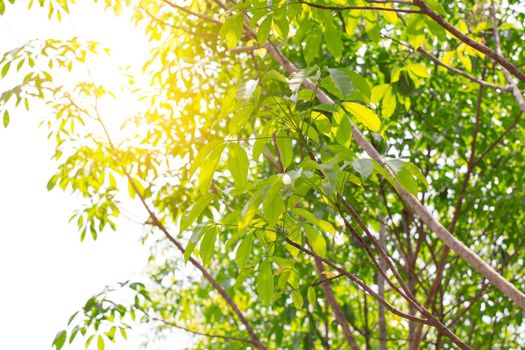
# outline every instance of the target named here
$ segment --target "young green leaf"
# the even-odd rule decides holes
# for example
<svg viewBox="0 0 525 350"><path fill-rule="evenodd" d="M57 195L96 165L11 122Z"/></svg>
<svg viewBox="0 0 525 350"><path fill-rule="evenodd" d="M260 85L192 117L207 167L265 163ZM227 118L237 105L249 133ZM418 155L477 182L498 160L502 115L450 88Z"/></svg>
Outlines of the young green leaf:
<svg viewBox="0 0 525 350"><path fill-rule="evenodd" d="M358 160L353 160L352 163L354 170L360 174L363 180L367 179L373 172L374 168L374 165L371 159L360 159Z"/></svg>
<svg viewBox="0 0 525 350"><path fill-rule="evenodd" d="M245 267L251 253L253 245L253 237L251 234L250 236L243 238L237 249L236 256L236 262L239 267L241 269Z"/></svg>
<svg viewBox="0 0 525 350"><path fill-rule="evenodd" d="M6 129L9 124L10 120L10 119L8 110L6 110L4 111L3 120L3 124Z"/></svg>
<svg viewBox="0 0 525 350"><path fill-rule="evenodd" d="M310 286L307 290L307 298L310 305L314 306L316 301L316 295L314 287Z"/></svg>
<svg viewBox="0 0 525 350"><path fill-rule="evenodd" d="M105 346L103 336L101 335L98 336L97 345L97 350L104 350Z"/></svg>
<svg viewBox="0 0 525 350"><path fill-rule="evenodd" d="M228 147L228 168L235 182L238 187L242 187L247 181L249 161L245 150L237 143L230 143Z"/></svg>
<svg viewBox="0 0 525 350"><path fill-rule="evenodd" d="M219 33L226 41L226 46L227 44L228 49L235 47L241 36L243 27L243 22L244 18L243 14L239 13L230 17L225 21L220 30Z"/></svg>
<svg viewBox="0 0 525 350"><path fill-rule="evenodd" d="M200 169L199 178L199 188L202 194L206 194L210 186L212 178L225 146L223 143L213 150L206 159L206 160L203 164Z"/></svg>
<svg viewBox="0 0 525 350"><path fill-rule="evenodd" d="M257 40L258 44L262 47L265 43L268 38L270 32L273 19L273 15L271 14L270 14L262 21L258 28L257 33Z"/></svg>
<svg viewBox="0 0 525 350"><path fill-rule="evenodd" d="M180 225L180 230L183 231L189 228L206 208L208 207L215 198L215 196L208 193L201 196L191 207L186 215L182 217Z"/></svg>
<svg viewBox="0 0 525 350"><path fill-rule="evenodd" d="M270 227L272 227L277 223L279 218L284 211L285 207L284 201L281 196L280 192L283 186L283 183L280 177L275 177L275 179L266 192L266 194L263 203L263 214Z"/></svg>
<svg viewBox="0 0 525 350"><path fill-rule="evenodd" d="M276 143L279 150L280 155L280 159L282 163L284 170L286 170L293 160L293 148L291 139L285 134L279 134L276 138Z"/></svg>
<svg viewBox="0 0 525 350"><path fill-rule="evenodd" d="M215 244L217 236L217 231L216 227L211 227L211 229L207 230L203 237L200 247L200 255L202 262L204 266L208 266L210 262L214 252L215 248Z"/></svg>
<svg viewBox="0 0 525 350"><path fill-rule="evenodd" d="M345 109L353 115L362 123L368 128L374 132L378 132L381 127L381 122L376 113L369 108L363 105L357 103L351 102L343 102L342 105Z"/></svg>
<svg viewBox="0 0 525 350"><path fill-rule="evenodd" d="M338 62L341 58L343 50L343 44L341 38L341 30L332 23L326 23L325 26L324 36L326 45L331 54L334 56Z"/></svg>
<svg viewBox="0 0 525 350"><path fill-rule="evenodd" d="M56 335L52 344L52 345L56 347L56 350L60 350L64 345L67 337L67 332L64 330L60 330Z"/></svg>
<svg viewBox="0 0 525 350"><path fill-rule="evenodd" d="M308 239L309 243L313 250L316 254L322 257L326 257L326 242L324 238L319 231L315 229L315 228L308 224L305 224L304 227L306 235Z"/></svg>
<svg viewBox="0 0 525 350"><path fill-rule="evenodd" d="M309 34L306 39L305 44L303 51L304 59L309 66L317 56L319 52L320 47L322 38L318 31L315 30Z"/></svg>
<svg viewBox="0 0 525 350"><path fill-rule="evenodd" d="M259 265L257 280L257 292L262 301L265 306L270 307L273 297L274 289L274 280L272 268L270 260L263 260Z"/></svg>
<svg viewBox="0 0 525 350"><path fill-rule="evenodd" d="M294 304L294 305L297 309L301 309L303 305L303 299L301 294L298 290L294 290L292 293L292 300Z"/></svg>

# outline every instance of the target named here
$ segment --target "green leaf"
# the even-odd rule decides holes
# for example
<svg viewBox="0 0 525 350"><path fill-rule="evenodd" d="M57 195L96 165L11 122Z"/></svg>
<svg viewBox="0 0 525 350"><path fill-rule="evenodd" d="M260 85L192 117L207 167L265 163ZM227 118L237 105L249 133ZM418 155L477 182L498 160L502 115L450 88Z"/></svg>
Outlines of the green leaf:
<svg viewBox="0 0 525 350"><path fill-rule="evenodd" d="M56 347L56 350L60 350L64 345L67 337L67 333L66 330L60 330L56 335L52 344L52 345Z"/></svg>
<svg viewBox="0 0 525 350"><path fill-rule="evenodd" d="M317 230L312 226L308 224L305 224L304 227L306 235L308 239L309 243L313 250L316 254L322 257L326 257L326 242L324 238L318 230Z"/></svg>
<svg viewBox="0 0 525 350"><path fill-rule="evenodd" d="M242 34L244 17L243 14L240 13L228 18L224 23L221 28L219 32L220 36L226 40L226 44L229 50L230 49L236 46Z"/></svg>
<svg viewBox="0 0 525 350"><path fill-rule="evenodd" d="M9 70L11 63L12 62L7 62L9 63L6 63L2 69L1 73L1 77L4 78Z"/></svg>
<svg viewBox="0 0 525 350"><path fill-rule="evenodd" d="M407 191L416 196L418 192L418 188L417 183L410 173L406 168L402 168L397 174L398 181L401 186Z"/></svg>
<svg viewBox="0 0 525 350"><path fill-rule="evenodd" d="M417 180L419 180L426 190L428 187L428 183L425 177L417 166L409 162L405 162L404 164L404 168L406 168L412 175L416 177Z"/></svg>
<svg viewBox="0 0 525 350"><path fill-rule="evenodd" d="M369 159L364 158L366 159L362 159L354 160L352 162L353 169L360 174L363 180L368 178L373 172L374 168L374 163Z"/></svg>
<svg viewBox="0 0 525 350"><path fill-rule="evenodd" d="M381 105L382 116L385 118L390 118L388 117L392 116L395 111L397 104L397 100L392 87L390 84L382 100Z"/></svg>
<svg viewBox="0 0 525 350"><path fill-rule="evenodd" d="M184 231L190 227L201 214L211 203L216 197L212 194L208 193L201 196L191 207L186 215L182 217L180 225L180 231Z"/></svg>
<svg viewBox="0 0 525 350"><path fill-rule="evenodd" d="M210 154L210 153L218 147L224 144L224 141L220 140L212 140L202 147L193 161L189 170L189 176L191 177L194 173L201 165L204 161Z"/></svg>
<svg viewBox="0 0 525 350"><path fill-rule="evenodd" d="M344 99L351 93L355 90L355 88L349 75L347 69L337 69L331 68L327 70L329 71L330 75L333 80L336 87L341 93Z"/></svg>
<svg viewBox="0 0 525 350"><path fill-rule="evenodd" d="M105 346L103 337L101 336L103 335L99 335L98 338L97 345L97 349L100 350L104 350Z"/></svg>
<svg viewBox="0 0 525 350"><path fill-rule="evenodd" d="M278 220L285 210L285 206L284 201L280 194L280 190L283 188L283 183L280 177L275 177L275 179L266 192L266 194L263 203L263 214L270 227L273 227L278 221Z"/></svg>
<svg viewBox="0 0 525 350"><path fill-rule="evenodd" d="M296 290L292 292L292 300L294 304L294 305L297 309L301 309L303 306L303 299L301 293L298 291Z"/></svg>
<svg viewBox="0 0 525 350"><path fill-rule="evenodd" d="M251 253L253 245L253 237L251 234L250 236L243 238L237 249L236 256L236 262L239 267L241 269L245 267Z"/></svg>
<svg viewBox="0 0 525 350"><path fill-rule="evenodd" d="M381 127L381 122L376 113L369 108L360 104L352 102L343 102L342 105L345 109L353 115L362 123L368 128L374 132L378 132Z"/></svg>
<svg viewBox="0 0 525 350"><path fill-rule="evenodd" d="M215 243L217 236L217 231L216 227L211 227L211 229L207 230L202 239L200 247L200 255L202 262L204 266L208 266L210 262L214 252L215 248Z"/></svg>
<svg viewBox="0 0 525 350"><path fill-rule="evenodd" d="M426 78L430 77L430 75L427 70L427 69L423 64L419 63L415 63L407 66L406 69L407 69L415 75L422 78Z"/></svg>
<svg viewBox="0 0 525 350"><path fill-rule="evenodd" d="M245 150L237 143L230 143L228 147L228 168L235 182L238 187L242 187L247 181L249 161Z"/></svg>
<svg viewBox="0 0 525 350"><path fill-rule="evenodd" d="M213 175L217 166L218 162L225 147L224 143L213 150L206 159L206 160L203 164L200 169L199 178L199 188L202 194L207 193L210 186Z"/></svg>
<svg viewBox="0 0 525 350"><path fill-rule="evenodd" d="M272 23L273 19L273 15L270 14L265 18L259 26L257 32L257 40L258 44L262 47L266 42L270 33Z"/></svg>
<svg viewBox="0 0 525 350"><path fill-rule="evenodd" d="M324 220L317 218L312 212L302 208L294 208L293 211L295 214L300 216L306 220L309 223L316 226L322 230L327 232L331 234L335 234L335 229L332 224Z"/></svg>
<svg viewBox="0 0 525 350"><path fill-rule="evenodd" d="M331 23L326 23L324 33L325 43L327 47L330 52L335 58L338 62L340 60L342 55L343 49L343 45L341 37L341 31L339 27L337 27Z"/></svg>
<svg viewBox="0 0 525 350"><path fill-rule="evenodd" d="M3 124L6 129L9 124L10 119L9 114L7 110L4 111L3 120Z"/></svg>
<svg viewBox="0 0 525 350"><path fill-rule="evenodd" d="M307 298L310 305L314 306L316 302L316 295L314 287L310 286L307 290Z"/></svg>
<svg viewBox="0 0 525 350"><path fill-rule="evenodd" d="M217 229L213 226L209 225L201 225L197 226L190 239L185 249L184 256L185 264L188 261L196 246L199 242L203 235L204 235L210 230L212 230Z"/></svg>
<svg viewBox="0 0 525 350"><path fill-rule="evenodd" d="M346 114L342 112L338 112L333 114L332 125L332 133L334 136L337 143L343 146L348 147L350 146L352 138L352 133L350 120Z"/></svg>
<svg viewBox="0 0 525 350"><path fill-rule="evenodd" d="M259 265L257 280L257 292L262 301L265 306L269 307L272 301L274 292L274 280L272 268L270 260L263 260Z"/></svg>
<svg viewBox="0 0 525 350"><path fill-rule="evenodd" d="M3 1L1 0L0 1L0 15L3 15L5 12L5 5Z"/></svg>
<svg viewBox="0 0 525 350"><path fill-rule="evenodd" d="M283 170L286 170L290 165L292 163L294 154L293 153L292 139L285 134L279 134L276 138L276 142L280 155L280 159L283 166Z"/></svg>
<svg viewBox="0 0 525 350"><path fill-rule="evenodd" d="M309 66L312 62L318 55L321 43L321 36L317 30L315 30L308 35L306 39L305 44L303 51L304 59Z"/></svg>

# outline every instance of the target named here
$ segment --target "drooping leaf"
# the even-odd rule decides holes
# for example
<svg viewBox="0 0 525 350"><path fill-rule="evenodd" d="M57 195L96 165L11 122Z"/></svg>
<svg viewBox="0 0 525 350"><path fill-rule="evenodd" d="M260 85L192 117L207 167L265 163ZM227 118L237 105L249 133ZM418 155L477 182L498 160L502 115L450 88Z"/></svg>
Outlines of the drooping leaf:
<svg viewBox="0 0 525 350"><path fill-rule="evenodd" d="M283 183L280 177L276 177L266 192L263 203L263 212L264 216L268 223L271 228L277 223L285 208L284 200L281 196L280 192L283 186Z"/></svg>
<svg viewBox="0 0 525 350"><path fill-rule="evenodd" d="M67 332L64 330L60 330L56 335L52 344L54 347L55 345L56 350L60 350L64 346L67 336Z"/></svg>
<svg viewBox="0 0 525 350"><path fill-rule="evenodd" d="M247 181L249 160L248 159L246 152L243 147L236 143L230 143L228 147L228 167L237 186L242 187Z"/></svg>
<svg viewBox="0 0 525 350"><path fill-rule="evenodd" d="M249 236L244 238L239 245L237 249L236 256L236 260L237 264L241 269L245 267L248 260L251 252L252 252L253 242L253 236L251 235Z"/></svg>
<svg viewBox="0 0 525 350"><path fill-rule="evenodd" d="M270 260L263 260L259 265L258 273L257 278L257 290L258 294L262 301L265 306L269 307L272 303L274 291L274 281L272 268Z"/></svg>
<svg viewBox="0 0 525 350"><path fill-rule="evenodd" d="M215 226L207 230L202 239L200 247L200 255L202 262L204 266L209 266L210 262L215 250L215 244L217 236L217 230Z"/></svg>
<svg viewBox="0 0 525 350"><path fill-rule="evenodd" d="M292 292L292 300L294 304L294 305L297 309L301 309L303 306L303 299L301 293L298 291L296 290Z"/></svg>
<svg viewBox="0 0 525 350"><path fill-rule="evenodd" d="M319 231L315 229L315 228L308 224L305 224L304 227L306 235L311 246L313 251L318 255L322 257L326 257L326 242L324 238Z"/></svg>

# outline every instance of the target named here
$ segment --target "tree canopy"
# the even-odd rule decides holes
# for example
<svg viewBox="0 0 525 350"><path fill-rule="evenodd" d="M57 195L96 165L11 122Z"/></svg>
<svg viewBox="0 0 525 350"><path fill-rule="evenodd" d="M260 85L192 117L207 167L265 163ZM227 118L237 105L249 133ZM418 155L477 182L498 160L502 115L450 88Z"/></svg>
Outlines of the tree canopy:
<svg viewBox="0 0 525 350"><path fill-rule="evenodd" d="M78 226L81 241L119 228L116 222L129 199L140 203L146 216L144 242L151 249L147 282L121 281L90 298L52 342L57 350L77 341L100 350L121 339L135 324L148 323L159 338L177 328L195 335L191 349L519 349L525 347L525 274L525 187L524 114L525 62L525 3L521 1L350 0L312 1L212 0L105 0L99 10L127 16L144 31L152 48L142 68L148 84L139 83L133 74L114 72L126 77L126 91L140 104L139 111L123 111L119 118L100 107L116 93L89 74L90 63L108 57L109 51L93 41L48 39L34 40L1 55L0 75L16 82L0 96L0 115L6 128L16 109L45 103L52 111L45 122L59 168L47 185L85 197L85 204L70 217ZM28 8L45 7L51 21L61 21L75 4L73 0L30 0ZM0 1L0 14L8 17L12 1ZM118 291L132 295L131 302L120 300ZM112 127L115 119L124 121L119 129Z"/></svg>

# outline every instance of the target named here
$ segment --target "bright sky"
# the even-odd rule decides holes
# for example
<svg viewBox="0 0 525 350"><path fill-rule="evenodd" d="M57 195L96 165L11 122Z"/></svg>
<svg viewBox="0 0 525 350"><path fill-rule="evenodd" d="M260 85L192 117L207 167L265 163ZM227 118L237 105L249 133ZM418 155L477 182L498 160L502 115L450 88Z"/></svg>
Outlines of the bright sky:
<svg viewBox="0 0 525 350"><path fill-rule="evenodd" d="M119 231L103 233L95 243L89 239L81 244L76 226L67 223L74 209L78 208L81 200L59 190L48 192L45 186L57 167L50 159L53 152L52 145L46 138L46 130L37 128L40 111L32 110L28 113L22 112L12 113L8 129L0 128L0 298L2 305L0 312L0 348L14 350L49 349L56 332L65 327L68 317L83 305L90 296L101 291L106 285L125 280L140 280L146 264L147 250L138 243L143 227L127 221L119 224ZM62 24L47 22L45 13L34 9L27 13L25 7L27 2L20 1L16 7L8 6L5 16L0 16L0 54L35 38L67 38L73 35L101 42L113 49L113 64L119 63L138 67L147 53L146 42L139 30L133 28L125 17L117 19L110 15L101 15L103 7L89 4L73 7L71 19L65 18ZM141 330L128 333L129 341L118 340L117 344L106 344L106 350L138 349L141 341ZM148 349L180 349L188 339L186 334L176 333L170 344L160 343ZM65 349L84 349L84 342L76 342ZM91 348L97 348L94 341Z"/></svg>

